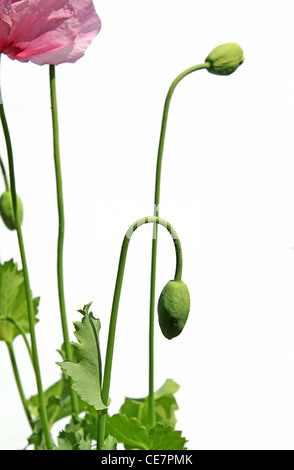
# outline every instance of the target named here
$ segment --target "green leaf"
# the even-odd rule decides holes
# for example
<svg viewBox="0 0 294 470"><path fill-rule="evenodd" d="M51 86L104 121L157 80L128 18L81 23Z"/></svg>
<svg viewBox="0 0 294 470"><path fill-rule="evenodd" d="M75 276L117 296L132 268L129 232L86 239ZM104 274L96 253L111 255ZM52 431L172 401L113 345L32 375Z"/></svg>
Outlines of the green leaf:
<svg viewBox="0 0 294 470"><path fill-rule="evenodd" d="M47 405L50 398L53 397L57 399L59 399L62 393L63 387L65 382L61 379L49 387L44 393L45 404ZM30 397L27 401L30 411L33 416L38 417L39 415L39 401L37 393L36 395Z"/></svg>
<svg viewBox="0 0 294 470"><path fill-rule="evenodd" d="M129 418L133 417L138 419L140 422L142 406L143 408L145 401L145 399L142 400L140 399L137 400L126 397L124 402L119 411L120 414L124 414Z"/></svg>
<svg viewBox="0 0 294 470"><path fill-rule="evenodd" d="M91 450L91 442L89 441L85 441L83 433L83 429L78 431L74 433L74 432L61 431L58 437L57 438L58 443L58 447L55 447L54 450Z"/></svg>
<svg viewBox="0 0 294 470"><path fill-rule="evenodd" d="M83 321L74 323L76 330L75 335L79 343L73 343L76 358L78 362L76 363L68 361L61 362L57 362L65 373L73 379L73 388L87 404L92 406L97 410L102 410L107 408L102 401L101 394L101 359L99 341L99 331L101 326L99 319L94 319L92 312L89 313L90 304L84 306L84 309L79 312L83 314Z"/></svg>
<svg viewBox="0 0 294 470"><path fill-rule="evenodd" d="M176 423L175 411L179 408L173 394L177 392L180 386L171 379L167 379L165 383L154 393L155 403L156 422L174 428ZM129 418L133 417L138 419L142 425L144 425L148 430L150 429L149 410L149 405L148 396L143 398L137 399L126 398L124 403L121 407L119 411L120 414L124 414Z"/></svg>
<svg viewBox="0 0 294 470"><path fill-rule="evenodd" d="M58 443L58 447L55 447L54 450L75 450L76 440L75 434L74 433L70 433L63 431L62 430L57 438Z"/></svg>
<svg viewBox="0 0 294 470"><path fill-rule="evenodd" d="M167 379L163 385L154 393L155 399L158 398L159 398L165 395L173 395L179 390L180 386L175 382L171 379Z"/></svg>
<svg viewBox="0 0 294 470"><path fill-rule="evenodd" d="M44 395L46 409L49 428L51 428L53 424L59 420L72 415L72 407L69 380L63 375L61 379L45 390ZM39 402L38 395L31 396L27 402L32 415L36 418L35 422L38 429L42 427L41 419L39 413ZM79 398L79 410L80 412L84 411L87 405Z"/></svg>
<svg viewBox="0 0 294 470"><path fill-rule="evenodd" d="M84 420L79 418L72 418L70 422L66 425L65 429L60 432L57 438L58 446L53 449L55 450L91 450L91 440L84 428Z"/></svg>
<svg viewBox="0 0 294 470"><path fill-rule="evenodd" d="M39 423L37 428L35 425L32 433L27 440L28 441L28 445L34 446L34 450L44 450L46 449L46 445L43 432L42 426L39 426Z"/></svg>
<svg viewBox="0 0 294 470"><path fill-rule="evenodd" d="M101 450L116 450L117 448L117 442L116 438L110 435L108 435L104 442L104 443Z"/></svg>
<svg viewBox="0 0 294 470"><path fill-rule="evenodd" d="M106 428L106 432L114 436L118 442L123 443L126 449L151 450L184 450L185 448L186 439L181 436L181 431L175 431L170 427L157 423L148 433L147 427L142 426L138 419L134 418L129 418L125 415L121 414L116 414L110 417L107 417Z"/></svg>
<svg viewBox="0 0 294 470"><path fill-rule="evenodd" d="M149 450L184 450L186 449L185 445L187 441L181 434L181 431L174 431L171 427L165 426L161 424L156 424L156 426L151 429L149 435Z"/></svg>
<svg viewBox="0 0 294 470"><path fill-rule="evenodd" d="M30 332L27 306L26 293L24 281L23 271L17 269L17 265L11 260L1 265L0 263L0 340L1 340L11 343L15 337L21 334L25 334ZM33 301L34 315L36 316L38 312L39 298L34 298ZM38 321L35 317L36 323Z"/></svg>
<svg viewBox="0 0 294 470"><path fill-rule="evenodd" d="M177 421L175 415L175 411L179 408L177 403L175 399L172 395L165 395L155 400L156 422L164 424L173 428L174 429Z"/></svg>
<svg viewBox="0 0 294 470"><path fill-rule="evenodd" d="M136 418L129 418L125 415L121 414L116 414L112 416L107 416L106 425L106 434L109 434L115 436L118 442L123 443L130 449L148 450L148 436L147 429L143 426L140 423Z"/></svg>

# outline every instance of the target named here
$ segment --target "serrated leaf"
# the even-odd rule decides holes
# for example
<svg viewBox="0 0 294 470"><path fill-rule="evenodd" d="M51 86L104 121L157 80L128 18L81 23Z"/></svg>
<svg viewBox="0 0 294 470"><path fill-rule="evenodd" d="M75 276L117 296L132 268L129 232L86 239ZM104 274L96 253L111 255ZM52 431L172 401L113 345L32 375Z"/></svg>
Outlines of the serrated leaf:
<svg viewBox="0 0 294 470"><path fill-rule="evenodd" d="M65 429L60 432L57 438L58 446L53 449L55 450L91 450L91 440L85 431L84 426L84 420L79 418L72 418L70 422L66 425Z"/></svg>
<svg viewBox="0 0 294 470"><path fill-rule="evenodd" d="M65 432L66 431L61 431L58 437L57 436L58 447L55 447L54 450L74 450L76 442L75 435L73 432L69 433Z"/></svg>
<svg viewBox="0 0 294 470"><path fill-rule="evenodd" d="M73 344L77 361L76 363L68 361L61 362L57 362L65 373L72 378L73 382L72 388L78 393L83 401L92 406L97 410L102 410L107 408L102 401L101 394L101 359L99 341L99 331L101 326L99 319L95 319L91 311L89 314L90 303L80 311L83 315L83 321L74 323L76 330L74 334L79 342Z"/></svg>
<svg viewBox="0 0 294 470"><path fill-rule="evenodd" d="M25 334L30 332L29 324L25 286L24 282L23 271L17 269L17 264L11 260L1 265L0 263L0 339L9 343L11 343L15 337L21 334L21 330ZM34 315L36 316L38 312L39 298L34 298L33 301ZM35 317L36 323L38 321ZM16 325L17 325L21 328L19 329Z"/></svg>
<svg viewBox="0 0 294 470"><path fill-rule="evenodd" d="M118 442L123 443L130 449L148 450L148 436L147 429L143 426L140 423L136 418L129 418L125 415L121 414L116 414L112 416L107 416L106 425L106 434L114 435Z"/></svg>
<svg viewBox="0 0 294 470"><path fill-rule="evenodd" d="M186 439L181 436L181 431L174 431L171 427L161 424L157 424L148 432L146 428L135 418L129 418L125 415L121 414L117 414L107 418L106 427L106 432L114 436L118 442L123 443L126 449L130 450L134 449L143 450L184 450L185 448Z"/></svg>
<svg viewBox="0 0 294 470"><path fill-rule="evenodd" d="M149 450L185 450L185 445L187 440L181 436L181 431L174 431L171 427L162 425L163 424L158 424L150 430L149 435Z"/></svg>
<svg viewBox="0 0 294 470"><path fill-rule="evenodd" d="M175 428L176 423L175 411L179 408L173 394L177 392L180 386L171 379L167 379L165 383L154 393L156 422ZM138 419L142 425L143 425L149 430L151 426L149 418L149 400L147 396L143 398L137 399L126 398L124 404L120 407L119 413L124 414L129 418L134 417Z"/></svg>
<svg viewBox="0 0 294 470"><path fill-rule="evenodd" d="M80 430L76 432L77 433L71 432L61 431L58 437L57 438L58 443L58 447L55 447L54 450L91 450L91 442L89 441L85 441L84 438L82 430Z"/></svg>

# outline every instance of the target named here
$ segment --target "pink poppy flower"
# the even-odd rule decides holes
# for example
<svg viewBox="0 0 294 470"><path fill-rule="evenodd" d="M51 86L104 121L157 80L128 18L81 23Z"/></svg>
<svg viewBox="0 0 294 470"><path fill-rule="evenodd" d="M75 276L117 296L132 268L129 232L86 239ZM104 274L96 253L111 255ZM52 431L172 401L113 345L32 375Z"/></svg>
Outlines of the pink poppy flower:
<svg viewBox="0 0 294 470"><path fill-rule="evenodd" d="M5 54L9 57L24 62L30 61L38 65L49 64L56 65L67 62L75 62L84 55L85 51L101 28L101 22L95 10L92 0L0 0L0 52Z"/></svg>

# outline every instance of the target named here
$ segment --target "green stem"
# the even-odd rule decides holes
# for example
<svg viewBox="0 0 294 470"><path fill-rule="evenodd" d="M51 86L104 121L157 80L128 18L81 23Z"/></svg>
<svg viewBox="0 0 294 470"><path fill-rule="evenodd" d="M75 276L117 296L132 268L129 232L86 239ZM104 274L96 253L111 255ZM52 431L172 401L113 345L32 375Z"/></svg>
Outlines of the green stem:
<svg viewBox="0 0 294 470"><path fill-rule="evenodd" d="M34 425L33 420L30 413L25 396L22 385L17 366L16 360L12 343L6 342L7 345L11 361L12 367L14 374L17 386L23 406L27 418L32 430L33 430Z"/></svg>
<svg viewBox="0 0 294 470"><path fill-rule="evenodd" d="M155 301L156 269L158 238L158 227L155 223L153 231L152 247L151 268L150 301L149 335L149 419L153 426L155 422L154 383L154 323ZM171 85L167 94L164 106L161 129L158 152L157 161L155 185L154 208L154 216L159 217L160 188L161 178L162 160L169 109L172 96L177 84L187 75L197 70L208 68L210 62L204 62L206 63L190 67L177 76Z"/></svg>
<svg viewBox="0 0 294 470"><path fill-rule="evenodd" d="M50 87L51 106L52 114L53 138L54 157L56 181L57 197L59 221L57 254L57 265L58 287L59 301L61 321L64 343L66 358L66 360L73 361L72 349L70 344L69 337L66 314L64 289L63 274L63 256L64 234L64 212L63 197L62 180L60 159L59 138L59 129L58 122L57 101L56 86L55 69L55 65L49 65ZM74 390L71 387L71 398L73 414L77 417L79 413L78 400L77 396Z"/></svg>
<svg viewBox="0 0 294 470"><path fill-rule="evenodd" d="M103 403L108 404L110 383L116 327L117 317L121 291L128 248L131 236L136 229L142 225L148 223L159 224L165 227L173 237L176 254L176 265L175 278L180 281L182 273L182 251L180 241L174 228L166 221L157 217L152 216L137 220L128 230L124 238L121 251L114 294L110 321L107 346L105 364L104 370L102 391L101 395ZM101 413L98 440L98 448L101 449L105 437L106 411Z"/></svg>
<svg viewBox="0 0 294 470"><path fill-rule="evenodd" d="M48 425L44 395L42 386L36 339L35 330L35 322L33 305L29 279L28 270L20 221L19 220L17 208L17 200L14 167L13 155L11 141L3 104L1 98L0 107L0 116L3 128L6 143L9 166L10 186L11 190L15 222L21 258L26 292L27 305L31 340L33 360L39 400L40 412L44 435L48 450L52 450L52 443Z"/></svg>
<svg viewBox="0 0 294 470"><path fill-rule="evenodd" d="M0 165L4 180L5 188L6 191L10 190L9 189L9 185L7 176L5 168L1 155L0 156Z"/></svg>
<svg viewBox="0 0 294 470"><path fill-rule="evenodd" d="M97 410L97 437L98 435L96 446L96 450L101 450L104 442L105 436L104 438L105 430L105 424L103 431L101 428L101 420L103 412L99 410L98 412Z"/></svg>

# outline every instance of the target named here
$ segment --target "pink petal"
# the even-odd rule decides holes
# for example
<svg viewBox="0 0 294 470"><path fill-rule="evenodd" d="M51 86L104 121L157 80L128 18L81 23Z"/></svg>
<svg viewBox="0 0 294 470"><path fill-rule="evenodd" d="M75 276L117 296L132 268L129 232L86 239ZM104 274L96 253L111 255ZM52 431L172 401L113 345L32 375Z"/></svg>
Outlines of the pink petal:
<svg viewBox="0 0 294 470"><path fill-rule="evenodd" d="M4 1L0 3L0 52L4 48L7 43L8 38L11 27L11 21L9 15L9 8L7 7L7 3L9 3Z"/></svg>
<svg viewBox="0 0 294 470"><path fill-rule="evenodd" d="M39 65L51 63L55 65L66 62L74 62L84 55L86 49L100 30L101 22L95 11L92 0L51 0L21 0L17 1L7 1L8 9L10 3L9 16L11 22L10 33L6 45L3 50L10 58L25 62L29 60ZM5 13L0 10L0 24L4 23ZM0 32L0 45L2 36Z"/></svg>

